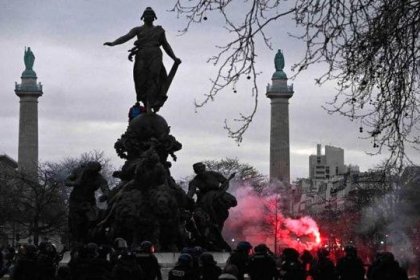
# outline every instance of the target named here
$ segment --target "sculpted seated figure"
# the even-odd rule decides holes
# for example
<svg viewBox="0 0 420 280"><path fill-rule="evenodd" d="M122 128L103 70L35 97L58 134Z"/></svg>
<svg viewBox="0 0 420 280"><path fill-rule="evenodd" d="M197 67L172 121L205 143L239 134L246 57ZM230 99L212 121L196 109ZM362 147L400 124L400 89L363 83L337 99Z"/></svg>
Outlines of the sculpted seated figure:
<svg viewBox="0 0 420 280"><path fill-rule="evenodd" d="M205 165L200 162L193 165L193 169L197 175L193 179L189 184L187 196L190 198L197 194L197 199L189 227L194 229L192 232L196 239L204 247L209 250L220 251L229 251L230 247L223 239L221 234L224 223L228 217L229 213L229 208L237 206L237 202L234 196L227 192L229 181L235 176L234 172L229 178L224 177L221 173L213 171L207 171Z"/></svg>
<svg viewBox="0 0 420 280"><path fill-rule="evenodd" d="M95 192L100 188L105 197L109 194L108 184L105 178L100 174L101 166L100 162L92 161L93 162L88 162L73 170L70 176L67 177L65 183L69 187L73 187L69 200L69 227L71 235L73 241L82 243L87 241L89 229L94 225L98 217L98 210L96 206Z"/></svg>
<svg viewBox="0 0 420 280"><path fill-rule="evenodd" d="M221 173L213 171L207 171L205 165L201 162L193 164L193 168L196 175L193 179L189 184L188 193L187 192L188 197L192 198L196 193L197 197L197 204L200 203L204 194L211 190L219 190L228 183L228 179L224 177Z"/></svg>

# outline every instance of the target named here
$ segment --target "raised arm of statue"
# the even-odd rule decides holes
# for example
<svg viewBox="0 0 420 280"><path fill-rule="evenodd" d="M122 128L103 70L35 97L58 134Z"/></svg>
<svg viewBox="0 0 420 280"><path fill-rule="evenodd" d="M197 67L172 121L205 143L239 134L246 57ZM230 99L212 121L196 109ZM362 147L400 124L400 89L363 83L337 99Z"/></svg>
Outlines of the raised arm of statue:
<svg viewBox="0 0 420 280"><path fill-rule="evenodd" d="M25 67L26 69L24 70L33 70L33 68L35 57L33 53L30 48L29 46L27 49L25 47L24 59Z"/></svg>
<svg viewBox="0 0 420 280"><path fill-rule="evenodd" d="M109 46L113 46L125 43L126 42L133 38L137 35L137 27L136 27L132 29L125 35L124 35L112 42L105 42L104 45Z"/></svg>

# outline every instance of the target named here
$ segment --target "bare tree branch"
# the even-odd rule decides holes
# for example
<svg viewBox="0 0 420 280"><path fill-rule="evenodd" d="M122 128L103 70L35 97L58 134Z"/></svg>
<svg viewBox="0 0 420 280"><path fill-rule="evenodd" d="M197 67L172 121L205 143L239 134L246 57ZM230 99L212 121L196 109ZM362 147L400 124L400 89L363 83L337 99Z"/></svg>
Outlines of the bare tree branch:
<svg viewBox="0 0 420 280"><path fill-rule="evenodd" d="M313 64L322 61L328 65L328 70L318 77L317 82L321 84L332 79L338 83L338 90L334 98L324 108L331 114L338 113L360 123L360 132L365 139L371 139L376 155L388 150L390 154L386 165L399 166L401 172L403 164L411 161L406 152L406 144L419 145L418 127L419 115L419 73L420 45L419 41L420 23L420 3L416 1L386 1L364 0L353 1L301 0L296 3L295 21L305 28L305 32L298 37L306 43L307 49L305 57L294 66L298 74Z"/></svg>
<svg viewBox="0 0 420 280"><path fill-rule="evenodd" d="M242 142L244 134L251 123L257 111L259 91L257 84L257 78L259 74L255 66L256 55L256 40L257 36L261 37L266 47L271 48L270 40L264 32L264 28L271 23L285 16L294 12L294 9L290 9L284 12L277 12L273 13L280 5L281 1L244 1L247 10L244 14L243 20L237 24L233 19L230 13L234 1L213 0L189 1L178 0L171 11L177 12L178 16L184 15L187 20L187 25L181 32L185 34L193 23L199 23L207 19L207 15L214 11L221 14L225 21L224 26L234 38L228 43L218 47L218 54L209 58L208 62L213 64L218 69L216 75L211 81L211 88L201 101L195 101L195 107L200 108L204 106L210 101L214 101L217 95L224 91L229 87L236 93L236 85L242 79L252 80L252 89L250 91L254 101L254 105L249 113L241 114L233 120L239 127L233 128L226 119L224 127L228 132L228 136L234 139L238 144ZM183 3L188 1L188 5Z"/></svg>
<svg viewBox="0 0 420 280"><path fill-rule="evenodd" d="M217 73L211 81L211 88L202 101L196 101L195 106L199 108L214 100L216 96L229 87L235 92L237 83L244 77L253 80L251 94L254 99L254 106L249 114L242 114L233 121L240 123L240 127L233 129L225 119L225 127L229 136L240 143L254 116L257 111L258 103L257 71L255 67L256 53L256 37L261 38L267 47L271 49L270 41L265 32L267 27L274 24L282 17L293 13L294 22L305 31L301 34L292 36L303 41L306 46L306 52L302 60L293 67L297 75L317 63L323 62L328 69L317 77L316 82L321 85L327 81L335 81L338 86L337 92L330 102L324 107L330 114L340 114L360 123L361 138L371 139L376 155L386 151L390 153L387 164L401 167L411 160L406 152L406 145L418 148L420 143L419 129L420 111L419 101L420 31L420 2L413 0L357 0L353 1L337 0L297 0L294 8L281 12L281 8L285 9L283 1L267 0L243 1L241 8L245 11L239 22L233 15L234 7L233 1L225 0L177 0L171 11L186 17L187 23L183 33L187 32L192 24L204 22L211 13L219 13L225 19L224 26L232 38L227 44L218 47L218 53L208 60L217 68Z"/></svg>

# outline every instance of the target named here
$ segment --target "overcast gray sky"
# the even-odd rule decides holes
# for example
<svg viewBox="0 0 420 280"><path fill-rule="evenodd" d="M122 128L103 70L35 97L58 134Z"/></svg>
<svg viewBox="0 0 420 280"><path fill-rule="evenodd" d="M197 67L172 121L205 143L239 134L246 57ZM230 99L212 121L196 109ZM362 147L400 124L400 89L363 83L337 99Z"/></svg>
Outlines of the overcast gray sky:
<svg viewBox="0 0 420 280"><path fill-rule="evenodd" d="M289 37L286 33L296 31L295 25L287 18L277 22L267 30L275 50L270 50L259 44L257 67L262 73L258 78L260 89L258 113L240 146L227 136L222 124L225 118L232 119L241 112L248 112L252 107L251 83L245 81L239 85L236 94L228 90L213 102L196 113L193 105L194 99L200 99L210 86L209 78L213 77L216 69L205 61L217 52L215 45L227 41L227 35L217 15L209 15L207 21L192 28L186 35L179 36L178 31L184 27L185 20L168 11L173 1L54 0L0 0L0 7L0 152L17 159L19 98L14 94L14 81L20 82L20 76L24 69L23 56L25 46L30 46L36 57L34 68L38 76L38 81L44 84L44 94L39 100L39 153L41 161L57 161L68 156L77 156L84 152L95 150L104 151L116 167L124 163L116 155L112 145L126 129L128 108L136 101L131 72L133 64L127 60L127 50L132 47L132 41L112 48L103 46L104 42L113 40L129 31L133 27L141 24L140 16L145 7L152 6L157 13L158 19L155 23L164 27L168 40L177 56L183 61L170 89L169 98L159 113L168 121L173 135L183 144L183 149L177 153L178 161L172 165L172 173L176 179L192 174L191 165L197 161L232 157L255 166L262 174L268 174L269 160L270 106L265 94L265 88L275 70L273 60L277 48L283 49L286 63L285 72L291 77L290 67L303 56L304 47L303 43ZM316 143L338 146L345 149L345 163L359 165L363 171L379 163L380 158L366 155L372 145L369 141L359 139L358 124L341 117L329 115L320 107L334 95L334 83L318 87L313 82L321 68L313 68L289 82L294 84L295 95L290 99L291 178L308 177L308 156L316 151ZM165 62L168 70L172 62L166 55ZM240 16L244 12L239 5L235 12Z"/></svg>

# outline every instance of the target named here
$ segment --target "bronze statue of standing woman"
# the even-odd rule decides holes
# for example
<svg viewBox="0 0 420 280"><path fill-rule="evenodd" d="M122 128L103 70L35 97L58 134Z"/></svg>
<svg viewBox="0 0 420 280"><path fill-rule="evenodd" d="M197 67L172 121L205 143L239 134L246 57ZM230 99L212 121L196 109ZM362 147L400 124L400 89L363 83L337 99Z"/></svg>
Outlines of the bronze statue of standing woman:
<svg viewBox="0 0 420 280"><path fill-rule="evenodd" d="M131 51L129 58L131 61L131 56L135 55L135 60L133 72L137 101L141 101L149 112L157 112L163 105L167 98L167 91L178 66L182 62L175 55L171 47L166 39L164 29L160 26L152 24L157 19L156 15L152 8L147 7L140 18L144 21L144 25L132 29L125 35L112 42L107 42L103 45L112 46L122 44L137 36L137 41L134 42L135 46ZM162 52L159 46L163 46L164 51L174 60L174 64L168 76L162 61Z"/></svg>

